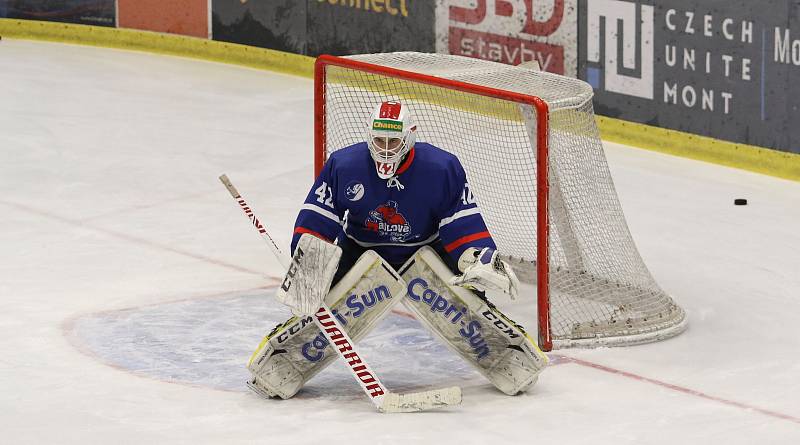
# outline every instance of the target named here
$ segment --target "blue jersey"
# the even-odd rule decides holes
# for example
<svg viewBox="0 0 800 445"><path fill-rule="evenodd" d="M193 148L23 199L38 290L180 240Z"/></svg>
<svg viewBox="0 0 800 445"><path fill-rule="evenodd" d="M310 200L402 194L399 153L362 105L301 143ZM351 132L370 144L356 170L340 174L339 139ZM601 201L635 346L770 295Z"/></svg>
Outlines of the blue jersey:
<svg viewBox="0 0 800 445"><path fill-rule="evenodd" d="M291 248L293 253L302 233L309 233L331 242L338 238L347 237L363 248L375 250L380 256L393 265L402 264L420 248L440 239L446 251L457 261L462 252L470 247L495 247L470 190L463 167L455 156L430 144L417 142L393 178L386 180L378 177L366 141L337 151L330 156L308 195L297 217Z"/></svg>

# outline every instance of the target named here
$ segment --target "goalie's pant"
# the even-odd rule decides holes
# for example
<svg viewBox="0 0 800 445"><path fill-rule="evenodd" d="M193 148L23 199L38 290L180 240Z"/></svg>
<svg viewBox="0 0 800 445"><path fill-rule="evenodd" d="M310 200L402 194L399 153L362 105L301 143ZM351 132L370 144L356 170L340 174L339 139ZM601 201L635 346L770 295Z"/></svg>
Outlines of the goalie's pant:
<svg viewBox="0 0 800 445"><path fill-rule="evenodd" d="M354 341L358 341L369 333L372 329L405 294L405 303L423 324L432 330L451 348L486 377L503 392L514 395L535 383L538 373L547 364L547 359L521 327L506 317L484 298L462 288L448 286L447 282L453 275L451 267L445 264L433 247L423 247L401 269L408 284L373 251L364 252L352 267L348 267L348 253L359 252L357 248L344 250L339 269L348 270L331 290L325 299ZM293 317L267 334L247 365L254 377L247 383L253 390L265 396L291 398L308 380L334 360L336 355L309 316L303 319Z"/></svg>
<svg viewBox="0 0 800 445"><path fill-rule="evenodd" d="M337 244L342 250L337 271L332 281L332 287L336 285L347 272L355 265L358 260L368 249L359 245L343 234L337 240ZM452 273L456 275L460 273L457 266L457 262L447 253L441 240L438 239L427 246L434 250L442 261ZM396 270L400 270L405 263L388 264ZM479 296L483 296L483 292L478 292Z"/></svg>

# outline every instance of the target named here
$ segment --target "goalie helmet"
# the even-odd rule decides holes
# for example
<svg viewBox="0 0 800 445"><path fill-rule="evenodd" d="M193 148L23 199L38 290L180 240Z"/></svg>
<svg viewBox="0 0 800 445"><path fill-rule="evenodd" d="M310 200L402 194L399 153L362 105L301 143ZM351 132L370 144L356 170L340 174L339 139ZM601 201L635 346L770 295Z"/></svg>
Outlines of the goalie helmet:
<svg viewBox="0 0 800 445"><path fill-rule="evenodd" d="M416 126L413 122L409 110L399 102L387 101L378 105L372 114L369 123L369 140L368 144L371 156L374 162L378 176L383 179L388 179L394 176L400 164L414 145L416 138Z"/></svg>

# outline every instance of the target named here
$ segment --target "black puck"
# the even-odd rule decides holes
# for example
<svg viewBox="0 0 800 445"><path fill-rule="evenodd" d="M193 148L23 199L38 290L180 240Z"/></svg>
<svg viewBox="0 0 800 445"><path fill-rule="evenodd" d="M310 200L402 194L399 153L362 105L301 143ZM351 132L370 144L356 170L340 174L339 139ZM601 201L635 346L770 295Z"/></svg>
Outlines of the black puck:
<svg viewBox="0 0 800 445"><path fill-rule="evenodd" d="M747 205L747 199L738 198L734 200L734 205Z"/></svg>

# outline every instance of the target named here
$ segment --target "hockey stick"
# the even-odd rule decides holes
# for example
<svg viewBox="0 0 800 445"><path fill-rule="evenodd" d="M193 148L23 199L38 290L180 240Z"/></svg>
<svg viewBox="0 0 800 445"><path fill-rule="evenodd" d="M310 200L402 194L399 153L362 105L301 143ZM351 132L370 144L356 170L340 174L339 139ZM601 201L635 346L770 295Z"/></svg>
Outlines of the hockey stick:
<svg viewBox="0 0 800 445"><path fill-rule="evenodd" d="M368 365L352 340L338 321L325 302L321 300L319 308L313 316L315 322L337 353L344 361L352 374L363 390L381 412L415 412L461 404L462 396L461 387L452 387L421 392L404 394L391 392L382 384L377 375ZM222 174L219 178L264 240L283 267L288 270L291 261L280 249L226 175Z"/></svg>

